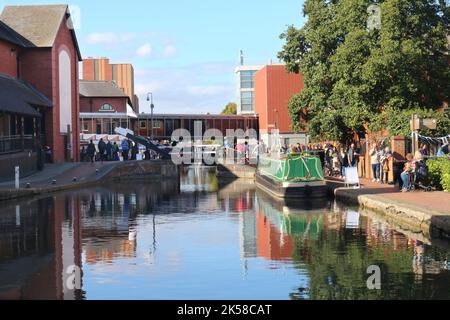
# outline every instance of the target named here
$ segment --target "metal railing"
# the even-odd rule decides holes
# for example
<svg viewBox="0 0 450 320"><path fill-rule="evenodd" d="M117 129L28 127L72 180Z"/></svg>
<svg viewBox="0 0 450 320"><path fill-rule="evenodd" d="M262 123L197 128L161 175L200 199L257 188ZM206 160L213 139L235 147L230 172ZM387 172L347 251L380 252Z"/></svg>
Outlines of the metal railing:
<svg viewBox="0 0 450 320"><path fill-rule="evenodd" d="M34 136L30 135L26 135L24 136L14 136L0 137L0 154L5 154L18 152L25 151L30 151L34 150L35 144L35 140Z"/></svg>

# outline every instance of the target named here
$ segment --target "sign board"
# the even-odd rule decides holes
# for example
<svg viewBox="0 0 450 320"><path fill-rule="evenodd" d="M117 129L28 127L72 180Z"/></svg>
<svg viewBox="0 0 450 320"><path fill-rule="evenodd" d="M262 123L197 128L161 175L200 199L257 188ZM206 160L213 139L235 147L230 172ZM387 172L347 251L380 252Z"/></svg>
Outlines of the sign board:
<svg viewBox="0 0 450 320"><path fill-rule="evenodd" d="M414 120L410 120L411 131L415 131L424 129L435 130L437 129L437 120L435 119L424 119L414 118Z"/></svg>
<svg viewBox="0 0 450 320"><path fill-rule="evenodd" d="M422 119L420 125L420 129L424 129L435 130L437 129L437 120L435 119Z"/></svg>
<svg viewBox="0 0 450 320"><path fill-rule="evenodd" d="M346 168L345 177L346 175L345 184L348 186L352 185L358 187L359 189L360 185L360 181L357 167L348 167L350 168Z"/></svg>

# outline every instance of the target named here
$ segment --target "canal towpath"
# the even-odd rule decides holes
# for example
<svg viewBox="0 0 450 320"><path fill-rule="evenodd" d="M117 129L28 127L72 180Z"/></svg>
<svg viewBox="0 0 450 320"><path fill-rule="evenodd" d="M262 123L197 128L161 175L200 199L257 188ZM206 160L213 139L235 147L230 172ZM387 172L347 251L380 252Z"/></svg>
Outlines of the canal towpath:
<svg viewBox="0 0 450 320"><path fill-rule="evenodd" d="M48 164L43 170L24 178L20 179L20 187L17 191L15 187L15 181L8 181L0 182L0 201L29 197L84 187L101 183L109 179L120 179L131 178L135 179L153 177L178 178L178 170L176 166L169 162L154 160L156 161L138 161L118 162L74 163Z"/></svg>
<svg viewBox="0 0 450 320"><path fill-rule="evenodd" d="M408 226L412 231L424 233L426 235L441 236L450 237L450 193L441 191L425 192L421 190L405 193L400 192L397 186L375 183L366 179L361 179L361 189L348 188L342 187L335 188L334 193L337 200L346 203L357 205L369 209L374 210ZM340 183L343 187L343 182L334 179L330 179L331 184Z"/></svg>

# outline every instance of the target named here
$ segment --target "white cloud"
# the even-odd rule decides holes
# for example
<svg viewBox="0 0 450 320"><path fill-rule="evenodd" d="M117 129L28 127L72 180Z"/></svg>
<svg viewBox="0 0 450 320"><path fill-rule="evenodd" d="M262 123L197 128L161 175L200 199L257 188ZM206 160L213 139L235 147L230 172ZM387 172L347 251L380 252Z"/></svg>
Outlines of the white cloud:
<svg viewBox="0 0 450 320"><path fill-rule="evenodd" d="M152 46L148 43L143 45L137 49L136 54L141 57L145 57L149 56L153 53L153 49Z"/></svg>
<svg viewBox="0 0 450 320"><path fill-rule="evenodd" d="M140 109L144 112L150 112L149 106L146 100L147 92L153 92L154 96L154 102L156 106L155 112L172 114L175 113L213 113L211 114L220 113L228 102L236 100L236 88L235 77L233 69L225 68L223 73L218 72L213 75L204 71L209 69L200 64L194 64L185 66L152 68L136 68L135 73L136 92L140 98ZM207 65L223 64L220 62L212 62Z"/></svg>
<svg viewBox="0 0 450 320"><path fill-rule="evenodd" d="M172 45L165 46L163 54L165 58L170 58L175 57L177 53L177 49L176 47Z"/></svg>
<svg viewBox="0 0 450 320"><path fill-rule="evenodd" d="M89 44L108 44L108 45L117 43L119 40L119 36L115 33L109 32L111 33L92 33L87 36L86 41Z"/></svg>

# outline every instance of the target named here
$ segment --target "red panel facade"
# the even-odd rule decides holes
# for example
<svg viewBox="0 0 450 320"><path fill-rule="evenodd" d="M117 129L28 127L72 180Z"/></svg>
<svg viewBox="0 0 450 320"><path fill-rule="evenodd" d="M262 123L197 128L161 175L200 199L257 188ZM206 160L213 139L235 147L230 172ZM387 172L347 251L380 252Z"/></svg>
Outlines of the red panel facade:
<svg viewBox="0 0 450 320"><path fill-rule="evenodd" d="M292 123L288 109L290 100L294 95L299 93L303 90L304 86L303 78L300 74L288 73L283 65L267 65L255 75L255 109L260 117L260 130L267 130L272 126L277 129L282 133L293 133L292 127Z"/></svg>

